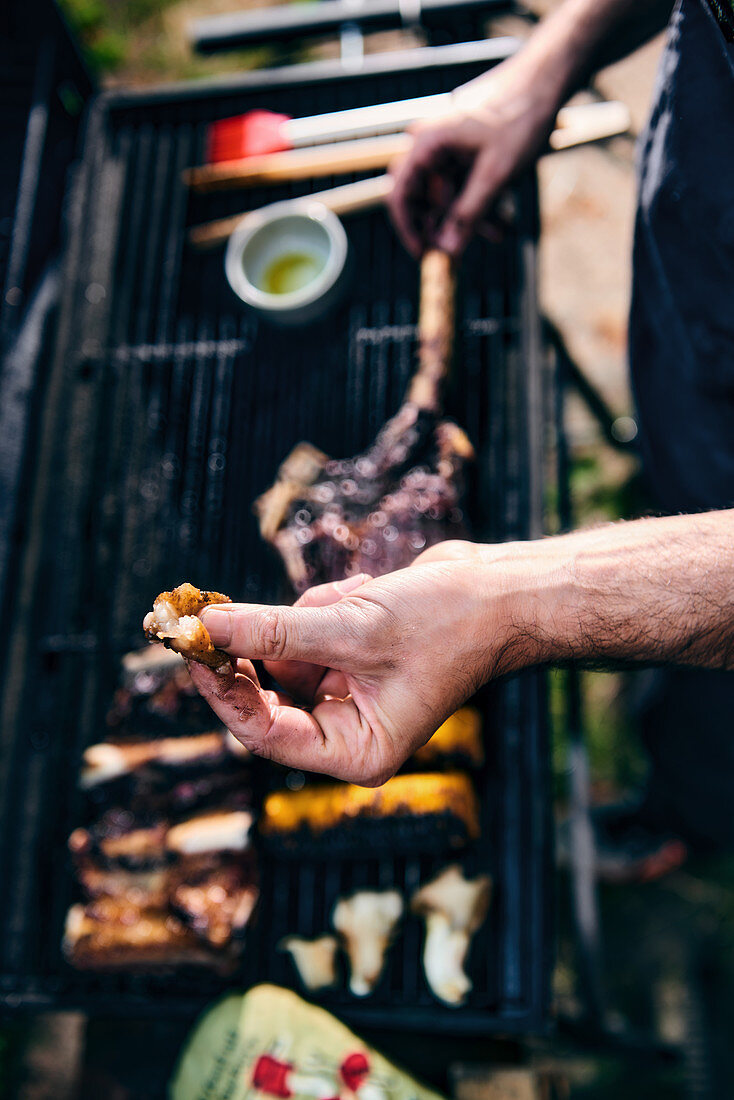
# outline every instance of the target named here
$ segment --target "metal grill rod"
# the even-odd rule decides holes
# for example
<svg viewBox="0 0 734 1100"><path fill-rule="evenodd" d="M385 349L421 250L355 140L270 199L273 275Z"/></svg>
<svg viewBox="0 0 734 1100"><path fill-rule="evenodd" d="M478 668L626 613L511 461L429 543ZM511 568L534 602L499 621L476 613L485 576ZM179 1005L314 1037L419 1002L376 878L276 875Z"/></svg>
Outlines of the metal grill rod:
<svg viewBox="0 0 734 1100"><path fill-rule="evenodd" d="M98 99L114 110L140 106L171 105L221 97L224 91L231 97L249 90L265 93L268 89L291 87L297 90L306 84L329 82L346 78L341 60L326 60L227 75L226 86L221 78L205 79L158 85L154 88L116 89L101 93ZM514 36L500 36L442 46L430 46L365 55L357 77L361 78L376 77L389 74L459 68L470 65L486 67L506 59L516 52L521 42ZM375 102L381 101L381 95L375 88Z"/></svg>
<svg viewBox="0 0 734 1100"><path fill-rule="evenodd" d="M191 44L198 52L208 53L234 49L260 42L272 40L280 43L306 36L319 36L349 23L368 30L391 28L406 23L406 0L372 0L367 4L356 5L352 0L324 0L315 9L295 7L278 7L213 16L195 21L189 31ZM418 9L421 19L439 16L453 18L477 12L485 13L512 8L511 0L421 0ZM408 26L418 20L408 19Z"/></svg>

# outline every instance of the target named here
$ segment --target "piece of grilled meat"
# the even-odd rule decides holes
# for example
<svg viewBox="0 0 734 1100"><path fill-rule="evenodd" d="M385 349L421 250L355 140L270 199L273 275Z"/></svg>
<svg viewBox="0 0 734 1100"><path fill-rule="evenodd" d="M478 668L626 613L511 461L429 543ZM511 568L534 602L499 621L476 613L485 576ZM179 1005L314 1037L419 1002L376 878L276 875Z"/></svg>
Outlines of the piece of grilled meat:
<svg viewBox="0 0 734 1100"><path fill-rule="evenodd" d="M179 929L180 923L216 949L223 949L244 931L258 898L257 869L253 853L249 849L249 834L252 818L248 811L209 812L171 826L163 821L140 822L124 811L111 811L90 830L76 829L69 842L79 883L88 900L86 907L77 907L67 934L68 953L73 962L84 957L83 965L105 967L110 956L113 965L136 964L151 950L151 964L155 964L159 947L162 965L173 965L179 949L185 953L187 938ZM127 928L115 928L136 910L151 922L151 944L137 931L132 942ZM80 940L86 947L76 945L79 928L86 930ZM167 925L164 919L166 912L175 919ZM166 928L175 930L170 939Z"/></svg>
<svg viewBox="0 0 734 1100"><path fill-rule="evenodd" d="M71 964L80 969L89 969L174 968L182 966L203 966L227 973L234 969L239 951L237 945L229 945L223 950L216 950L173 914L165 910L145 909L121 900L104 897L85 905L79 904L72 906L67 915L63 944L64 955Z"/></svg>
<svg viewBox="0 0 734 1100"><path fill-rule="evenodd" d="M146 645L144 649L126 654L122 661L122 675L106 716L108 738L131 740L149 740L154 737L167 737L204 732L211 728L211 711L194 686L183 657L159 643Z"/></svg>
<svg viewBox="0 0 734 1100"><path fill-rule="evenodd" d="M213 861L202 860L197 868L191 859L183 861L176 882L176 872L172 874L169 902L172 909L200 936L215 947L222 948L243 931L248 923L259 895L252 861L230 858Z"/></svg>
<svg viewBox="0 0 734 1100"><path fill-rule="evenodd" d="M453 271L448 255L432 250L422 261L419 333L419 366L402 407L383 427L370 449L356 457L335 461L307 443L300 443L282 464L275 484L255 502L262 535L278 549L292 583L298 593L311 586L362 572L375 576L406 566L425 548L450 538L466 537L462 505L465 463L473 457L472 445L458 425L441 417L441 384L449 366L453 329Z"/></svg>
<svg viewBox="0 0 734 1100"><path fill-rule="evenodd" d="M196 661L216 670L231 663L226 653L215 648L204 625L197 616L202 609L210 604L231 603L230 597L217 592L201 590L186 582L169 591L161 592L154 601L153 609L145 615L143 626L149 641L159 641L188 659Z"/></svg>

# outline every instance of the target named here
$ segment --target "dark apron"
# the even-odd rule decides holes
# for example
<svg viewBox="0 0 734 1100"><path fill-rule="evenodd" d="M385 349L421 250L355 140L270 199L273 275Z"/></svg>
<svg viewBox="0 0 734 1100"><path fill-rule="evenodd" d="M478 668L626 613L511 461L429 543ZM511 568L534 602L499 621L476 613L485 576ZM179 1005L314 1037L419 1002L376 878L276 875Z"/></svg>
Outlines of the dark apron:
<svg viewBox="0 0 734 1100"><path fill-rule="evenodd" d="M649 126L640 143L639 202L635 233L633 290L630 321L630 365L640 427L640 443L644 470L655 507L664 512L691 512L734 505L734 50L704 0L678 0L671 19ZM662 673L643 717L643 733L651 756L650 799L663 819L694 839L734 843L734 674L691 671Z"/></svg>

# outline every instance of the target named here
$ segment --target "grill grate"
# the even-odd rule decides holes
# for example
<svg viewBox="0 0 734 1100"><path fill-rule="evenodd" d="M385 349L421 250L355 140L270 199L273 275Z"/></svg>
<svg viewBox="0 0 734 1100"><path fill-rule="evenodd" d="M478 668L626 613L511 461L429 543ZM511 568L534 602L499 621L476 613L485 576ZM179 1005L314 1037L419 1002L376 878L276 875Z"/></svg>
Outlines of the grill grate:
<svg viewBox="0 0 734 1100"><path fill-rule="evenodd" d="M281 563L261 541L250 507L291 447L304 438L334 455L357 453L397 408L415 360L418 270L396 241L382 212L349 219L355 282L340 311L302 330L277 330L238 310L222 273L221 256L191 253L184 245L184 226L237 211L243 196L188 197L179 170L200 159L206 120L260 106L301 113L441 91L485 68L483 61L461 68L389 73L215 92L192 99L99 98L89 114L81 168L70 201L70 227L56 350L44 399L41 443L26 518L28 536L20 571L17 626L9 649L0 735L0 880L9 887L0 910L0 997L5 1004L79 1005L102 1012L193 1012L223 987L220 980L203 975L93 977L70 972L58 954L61 930L73 889L64 840L83 812L75 785L81 749L98 737L122 652L140 643L140 619L153 594L185 579L257 601L284 597ZM470 856L477 870L489 864L498 885L487 929L474 945L475 990L466 1009L452 1012L432 1002L420 974L418 921L408 920L380 990L364 1005L335 993L326 1002L354 1023L473 1031L537 1029L545 1018L548 971L547 808L543 680L531 673L484 694L489 761L481 781L486 837ZM461 273L456 359L446 409L469 433L479 453L468 502L476 536L491 541L538 533L542 436L534 292L535 192L530 178L517 189L517 225L502 246L473 245ZM389 857L330 863L267 860L260 918L250 937L245 978L292 981L289 961L274 950L280 935L323 931L336 896L362 885L403 885L407 894L440 867L433 857ZM253 207L297 192L285 187L248 195Z"/></svg>

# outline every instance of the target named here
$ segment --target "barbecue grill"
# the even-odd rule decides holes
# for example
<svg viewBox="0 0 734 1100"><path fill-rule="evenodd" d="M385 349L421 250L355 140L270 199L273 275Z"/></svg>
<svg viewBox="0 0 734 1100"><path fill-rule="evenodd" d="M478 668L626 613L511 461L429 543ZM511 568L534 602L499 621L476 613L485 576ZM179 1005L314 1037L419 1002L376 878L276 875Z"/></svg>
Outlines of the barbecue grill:
<svg viewBox="0 0 734 1100"><path fill-rule="evenodd" d="M346 302L327 318L297 331L272 328L242 309L225 282L220 255L195 253L185 245L186 227L242 209L239 195L190 196L181 181L181 170L202 160L207 123L259 106L298 115L443 91L482 72L509 46L491 41L366 58L360 71L347 76L338 61L247 74L227 82L95 95L87 104L83 137L67 194L61 293L47 368L36 383L37 427L17 483L27 486L15 517L23 536L13 559L8 596L14 619L3 675L0 738L0 1002L7 1008L81 1008L98 1013L192 1014L219 993L228 980L201 974L77 974L61 960L63 918L75 895L65 840L83 813L77 778L82 749L99 738L123 652L141 643L140 620L154 593L185 578L263 603L287 597L280 563L260 537L250 505L272 481L280 461L301 438L336 456L359 452L399 406L415 357L418 269L399 245L383 212L355 216L348 225L357 273ZM482 842L469 857L471 870L491 869L497 887L489 921L474 943L471 968L476 986L464 1008L449 1010L431 999L421 973L418 922L410 922L391 955L385 979L373 997L360 1003L341 991L323 1001L354 1025L475 1033L538 1031L546 1022L550 960L549 803L543 675L532 671L483 692L488 763L478 782L484 817ZM534 178L527 176L515 188L515 221L501 244L475 243L460 271L455 364L447 393L447 413L466 429L478 452L467 508L475 537L493 542L540 534L545 440L535 281L537 219ZM432 855L374 854L358 861L263 859L261 911L246 943L244 971L228 981L237 986L264 978L291 984L294 976L274 946L285 933L322 931L336 897L362 885L398 886L408 893L443 864ZM307 183L247 193L252 207L308 191Z"/></svg>

